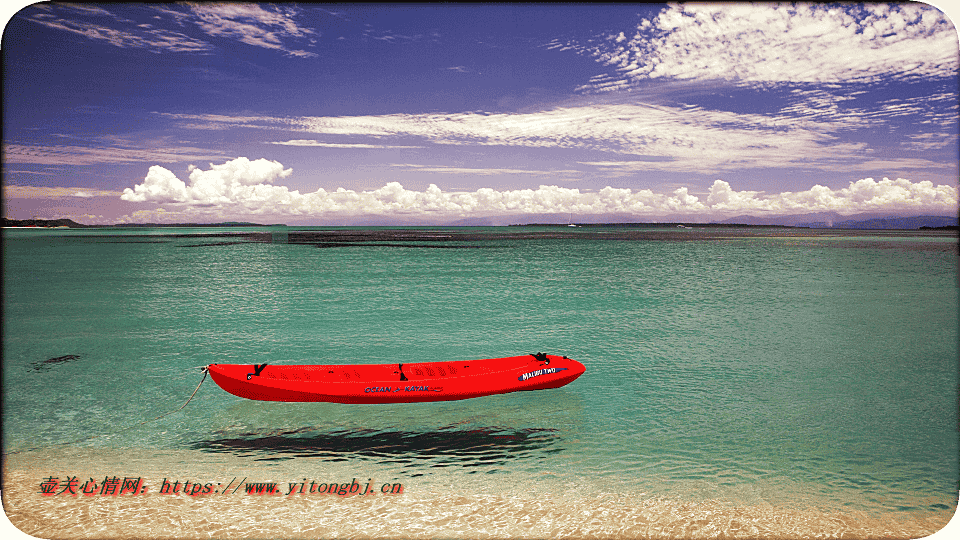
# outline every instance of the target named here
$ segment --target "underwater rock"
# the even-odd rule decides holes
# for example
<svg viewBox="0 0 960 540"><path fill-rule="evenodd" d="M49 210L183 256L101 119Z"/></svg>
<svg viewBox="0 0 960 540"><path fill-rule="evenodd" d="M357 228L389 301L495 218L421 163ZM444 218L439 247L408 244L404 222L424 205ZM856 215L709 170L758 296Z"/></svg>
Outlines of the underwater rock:
<svg viewBox="0 0 960 540"><path fill-rule="evenodd" d="M80 358L80 356L71 354L52 358L39 362L32 363L32 366L35 371L41 371L49 369L53 365L75 360Z"/></svg>

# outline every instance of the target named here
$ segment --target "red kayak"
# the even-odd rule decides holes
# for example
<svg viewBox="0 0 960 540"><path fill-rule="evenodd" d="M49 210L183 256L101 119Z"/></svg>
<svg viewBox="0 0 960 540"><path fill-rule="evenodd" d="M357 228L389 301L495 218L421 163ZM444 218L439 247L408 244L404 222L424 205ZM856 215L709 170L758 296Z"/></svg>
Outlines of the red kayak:
<svg viewBox="0 0 960 540"><path fill-rule="evenodd" d="M585 372L585 367L577 361L561 356L538 354L504 358L462 361L396 364L352 365L290 365L210 364L206 369L219 386L233 395L254 400L298 402L375 403L401 403L457 400L510 392L558 388L570 383Z"/></svg>

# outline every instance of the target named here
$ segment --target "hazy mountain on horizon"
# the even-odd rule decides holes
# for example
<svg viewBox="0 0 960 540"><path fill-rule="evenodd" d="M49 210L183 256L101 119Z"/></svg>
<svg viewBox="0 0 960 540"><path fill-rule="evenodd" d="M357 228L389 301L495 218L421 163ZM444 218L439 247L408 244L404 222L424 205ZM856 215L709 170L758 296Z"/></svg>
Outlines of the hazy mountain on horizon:
<svg viewBox="0 0 960 540"><path fill-rule="evenodd" d="M822 212L785 216L767 217L739 216L716 222L724 224L771 225L779 225L816 228L877 229L918 229L922 227L935 227L958 226L958 216L908 216L872 213L857 214L845 216L834 212Z"/></svg>
<svg viewBox="0 0 960 540"><path fill-rule="evenodd" d="M822 228L879 229L918 229L922 227L958 226L958 216L903 216L875 213L850 215L846 216L832 212L814 213L768 217L743 215L721 220L691 220L691 216L673 215L648 218L631 215L575 215L559 214L494 216L471 218L446 223L451 226L497 226L519 224L555 224L560 225L572 223L658 223L671 224L675 223L690 224L734 224Z"/></svg>

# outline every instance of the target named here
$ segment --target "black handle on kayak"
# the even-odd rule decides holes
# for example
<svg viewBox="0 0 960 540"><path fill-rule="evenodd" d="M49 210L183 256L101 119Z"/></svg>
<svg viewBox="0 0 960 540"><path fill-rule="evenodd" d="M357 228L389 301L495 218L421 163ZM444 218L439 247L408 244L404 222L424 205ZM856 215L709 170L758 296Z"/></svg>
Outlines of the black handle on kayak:
<svg viewBox="0 0 960 540"><path fill-rule="evenodd" d="M248 373L246 377L247 380L251 380L252 376L259 376L262 371L267 365L266 363L259 365L255 364L253 365L254 371L254 373Z"/></svg>
<svg viewBox="0 0 960 540"><path fill-rule="evenodd" d="M545 365L549 365L550 361L546 354L546 353L539 352L535 354L531 354L539 361L545 363Z"/></svg>

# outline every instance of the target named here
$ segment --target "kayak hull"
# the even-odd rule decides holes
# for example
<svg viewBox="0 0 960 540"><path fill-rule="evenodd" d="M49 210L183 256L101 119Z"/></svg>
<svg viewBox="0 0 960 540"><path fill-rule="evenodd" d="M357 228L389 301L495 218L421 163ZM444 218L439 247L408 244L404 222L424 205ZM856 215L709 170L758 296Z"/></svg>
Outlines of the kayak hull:
<svg viewBox="0 0 960 540"><path fill-rule="evenodd" d="M210 364L206 368L214 381L224 390L236 396L254 400L294 402L328 402L358 404L427 402L458 400L512 392L557 388L572 382L585 372L585 367L579 362L562 356L538 354L494 359L402 364L340 365L284 365Z"/></svg>

